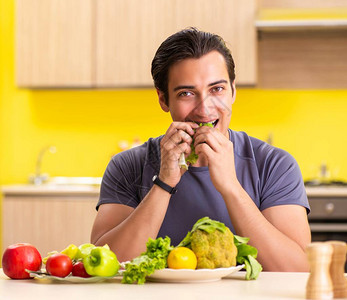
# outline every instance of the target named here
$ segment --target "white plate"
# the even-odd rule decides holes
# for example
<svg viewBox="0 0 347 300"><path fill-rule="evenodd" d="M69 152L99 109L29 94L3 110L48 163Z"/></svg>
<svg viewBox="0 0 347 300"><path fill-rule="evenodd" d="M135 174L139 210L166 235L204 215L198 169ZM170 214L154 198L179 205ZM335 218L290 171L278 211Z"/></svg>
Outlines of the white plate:
<svg viewBox="0 0 347 300"><path fill-rule="evenodd" d="M172 282L176 283L191 282L208 282L220 280L220 279L233 273L237 272L242 269L245 265L238 265L238 266L226 268L208 269L199 269L195 270L187 269L170 269L168 268L160 270L156 270L153 274L147 277L148 281L163 282Z"/></svg>
<svg viewBox="0 0 347 300"><path fill-rule="evenodd" d="M86 278L75 276L59 277L43 274L31 273L30 272L30 276L38 279L45 280L49 280L62 282L77 283L92 283L99 282L114 278L115 277L104 277L94 276L87 278Z"/></svg>

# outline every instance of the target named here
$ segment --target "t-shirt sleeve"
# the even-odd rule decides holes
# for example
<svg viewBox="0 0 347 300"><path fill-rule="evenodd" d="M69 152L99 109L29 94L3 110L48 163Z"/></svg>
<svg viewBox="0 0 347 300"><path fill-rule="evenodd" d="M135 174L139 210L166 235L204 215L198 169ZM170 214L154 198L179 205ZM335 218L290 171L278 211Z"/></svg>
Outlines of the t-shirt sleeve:
<svg viewBox="0 0 347 300"><path fill-rule="evenodd" d="M114 156L109 163L104 173L101 185L99 201L96 207L97 211L100 205L108 203L113 203L126 205L132 207L136 207L140 201L138 191L138 187L141 181L141 168L136 159L136 153L133 151L125 151Z"/></svg>
<svg viewBox="0 0 347 300"><path fill-rule="evenodd" d="M283 150L278 149L268 156L263 170L264 174L261 184L262 188L261 191L260 210L263 210L269 207L280 205L287 205L289 204L300 205L306 208L308 214L310 209L300 169L296 161L290 154Z"/></svg>

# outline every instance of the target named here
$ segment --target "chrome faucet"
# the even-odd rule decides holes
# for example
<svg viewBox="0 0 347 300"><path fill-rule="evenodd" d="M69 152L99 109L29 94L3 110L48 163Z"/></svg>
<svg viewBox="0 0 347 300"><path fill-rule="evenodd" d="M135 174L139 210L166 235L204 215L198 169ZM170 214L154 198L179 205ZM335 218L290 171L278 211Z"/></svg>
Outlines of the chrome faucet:
<svg viewBox="0 0 347 300"><path fill-rule="evenodd" d="M324 161L323 161L320 166L320 171L319 175L321 183L322 182L328 182L330 178L330 173L326 162Z"/></svg>
<svg viewBox="0 0 347 300"><path fill-rule="evenodd" d="M52 154L56 152L56 147L54 146L47 146L43 148L42 148L39 153L36 161L35 174L31 174L29 177L29 182L36 185L39 185L47 181L49 177L48 174L44 173L46 174L41 173L42 162L44 154L48 151L48 152L52 153Z"/></svg>
<svg viewBox="0 0 347 300"><path fill-rule="evenodd" d="M273 145L273 134L271 131L268 135L266 142L270 145Z"/></svg>

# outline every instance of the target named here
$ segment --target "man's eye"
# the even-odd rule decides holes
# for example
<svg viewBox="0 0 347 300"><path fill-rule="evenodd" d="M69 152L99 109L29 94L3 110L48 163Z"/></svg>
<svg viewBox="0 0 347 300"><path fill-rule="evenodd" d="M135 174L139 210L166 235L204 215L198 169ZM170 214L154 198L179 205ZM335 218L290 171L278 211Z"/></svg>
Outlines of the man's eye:
<svg viewBox="0 0 347 300"><path fill-rule="evenodd" d="M181 97L187 97L192 95L192 92L186 91L182 91L184 92L180 92L178 96Z"/></svg>
<svg viewBox="0 0 347 300"><path fill-rule="evenodd" d="M212 93L218 93L223 91L224 89L225 88L221 86L217 86L215 87L214 87L211 89Z"/></svg>

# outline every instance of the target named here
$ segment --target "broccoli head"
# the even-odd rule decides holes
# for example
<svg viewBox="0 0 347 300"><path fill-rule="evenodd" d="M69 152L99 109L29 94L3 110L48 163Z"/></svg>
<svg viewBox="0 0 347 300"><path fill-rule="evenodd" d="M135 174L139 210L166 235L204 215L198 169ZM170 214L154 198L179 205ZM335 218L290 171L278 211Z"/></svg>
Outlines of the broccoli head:
<svg viewBox="0 0 347 300"><path fill-rule="evenodd" d="M222 222L211 220L208 216L197 221L191 230L178 246L188 247L197 255L197 269L207 268L209 269L235 266L236 264L237 248L234 243L234 235Z"/></svg>
<svg viewBox="0 0 347 300"><path fill-rule="evenodd" d="M232 232L226 227L224 232L217 229L210 233L199 229L194 231L191 236L191 244L190 244L192 251L196 254L197 258L197 269L205 268L210 269L228 267L235 266L236 264L237 249L234 243L234 237Z"/></svg>

